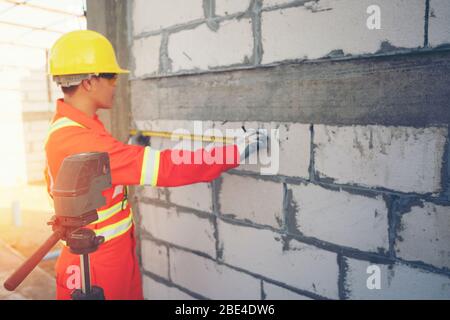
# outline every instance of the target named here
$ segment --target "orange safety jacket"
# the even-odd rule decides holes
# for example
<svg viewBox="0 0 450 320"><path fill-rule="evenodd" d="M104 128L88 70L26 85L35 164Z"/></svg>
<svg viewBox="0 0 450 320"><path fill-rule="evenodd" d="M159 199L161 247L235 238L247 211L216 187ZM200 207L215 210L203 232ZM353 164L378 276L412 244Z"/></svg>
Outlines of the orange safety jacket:
<svg viewBox="0 0 450 320"><path fill-rule="evenodd" d="M98 220L86 227L105 237L105 242L91 256L91 283L104 289L106 299L142 299L142 288L140 272L135 250L134 227L132 210L127 199L127 185L147 185L157 187L173 187L202 182L208 182L216 178L223 172L239 165L239 153L236 145L229 145L211 148L210 150L200 149L194 151L166 149L162 151L147 147L125 144L113 138L96 115L91 117L60 99L57 103L57 109L51 123L45 145L47 160L45 172L47 187L50 197L52 188L63 160L70 155L87 152L108 152L110 160L112 187L102 192L107 201L104 206L98 209ZM70 299L71 292L81 286L79 256L71 254L68 248L64 246L56 265L57 299ZM192 160L190 164L177 164L172 161L172 152L177 152L177 158L186 159L186 156ZM217 155L224 160L220 163L208 164L203 160L199 163L198 159L216 159Z"/></svg>

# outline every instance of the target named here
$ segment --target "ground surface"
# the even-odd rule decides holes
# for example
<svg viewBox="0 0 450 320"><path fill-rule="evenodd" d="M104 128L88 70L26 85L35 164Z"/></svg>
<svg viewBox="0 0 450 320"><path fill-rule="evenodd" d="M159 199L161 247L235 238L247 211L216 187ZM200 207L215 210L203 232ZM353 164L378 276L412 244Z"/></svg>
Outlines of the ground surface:
<svg viewBox="0 0 450 320"><path fill-rule="evenodd" d="M51 227L46 224L53 214L53 211L46 193L45 186L41 185L33 186L9 187L0 187L0 299L54 299L55 295L54 271L55 259L47 261L41 262L38 267L24 282L16 291L12 293L7 291L3 288L3 283L5 279L51 235ZM20 219L14 218L13 212L20 212ZM52 251L62 247L59 243Z"/></svg>

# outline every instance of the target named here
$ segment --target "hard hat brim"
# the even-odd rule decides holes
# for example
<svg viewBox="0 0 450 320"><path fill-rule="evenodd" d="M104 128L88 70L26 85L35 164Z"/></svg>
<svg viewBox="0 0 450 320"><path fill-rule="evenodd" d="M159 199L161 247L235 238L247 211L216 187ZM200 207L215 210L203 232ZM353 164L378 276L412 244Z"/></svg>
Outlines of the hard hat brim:
<svg viewBox="0 0 450 320"><path fill-rule="evenodd" d="M121 74L128 74L131 72L128 70L124 69L120 69L120 71L116 73Z"/></svg>
<svg viewBox="0 0 450 320"><path fill-rule="evenodd" d="M89 71L79 72L73 73L75 72L65 72L67 73L60 72L56 72L52 73L50 70L48 73L49 75L54 76L65 76L81 74L93 74L106 73L125 74L129 74L130 72L129 70L120 68L121 69L108 70L100 72L95 72Z"/></svg>

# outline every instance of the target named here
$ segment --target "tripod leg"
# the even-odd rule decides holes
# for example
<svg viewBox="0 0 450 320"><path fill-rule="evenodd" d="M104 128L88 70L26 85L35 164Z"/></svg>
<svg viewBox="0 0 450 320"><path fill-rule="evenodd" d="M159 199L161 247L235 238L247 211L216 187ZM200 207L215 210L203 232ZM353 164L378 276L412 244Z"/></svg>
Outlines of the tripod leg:
<svg viewBox="0 0 450 320"><path fill-rule="evenodd" d="M75 290L72 294L72 300L105 300L104 292L102 288L96 286L92 286L91 282L90 261L89 253L91 253L97 250L98 245L102 243L104 239L103 237L96 237L94 230L82 228L70 234L68 243L72 253L80 256L81 285L81 289Z"/></svg>
<svg viewBox="0 0 450 320"><path fill-rule="evenodd" d="M81 276L82 278L81 284L82 288L75 290L72 294L72 300L105 300L104 292L102 288L95 286L91 286L90 263L89 254L81 254L80 257Z"/></svg>
<svg viewBox="0 0 450 320"><path fill-rule="evenodd" d="M84 294L90 294L91 292L90 265L89 255L87 254L82 254L84 255L80 255L80 260L81 274L82 280L81 278L82 292Z"/></svg>
<svg viewBox="0 0 450 320"><path fill-rule="evenodd" d="M48 252L61 238L61 234L58 232L54 232L39 249L20 266L9 278L5 281L4 286L7 290L11 291L15 290L18 286L38 264Z"/></svg>

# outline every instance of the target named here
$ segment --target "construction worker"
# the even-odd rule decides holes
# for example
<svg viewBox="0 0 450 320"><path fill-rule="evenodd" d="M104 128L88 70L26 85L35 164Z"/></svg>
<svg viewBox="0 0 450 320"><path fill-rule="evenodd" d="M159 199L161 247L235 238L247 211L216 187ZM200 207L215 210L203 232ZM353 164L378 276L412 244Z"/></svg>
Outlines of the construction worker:
<svg viewBox="0 0 450 320"><path fill-rule="evenodd" d="M225 171L238 166L252 152L267 145L267 136L256 130L248 130L236 138L236 143L208 149L180 152L192 160L200 154L212 156L223 155L222 163L208 164L204 161L198 162L175 164L172 159L172 150L156 150L147 146L125 144L112 137L99 119L96 113L98 109L112 109L118 75L129 72L119 67L112 45L103 35L93 31L84 30L67 33L57 40L51 50L49 57L49 73L62 89L65 98L57 100L57 110L52 119L45 147L47 162L45 173L48 191L51 197L52 187L64 158L70 155L86 152L108 152L110 160L112 187L102 193L106 199L106 205L98 209L98 220L87 226L97 234L105 237L105 242L91 256L91 280L93 285L103 288L106 299L143 299L141 277L135 250L135 228L132 217L132 211L127 199L127 185L146 185L156 187L172 187L211 181ZM72 291L80 288L80 278L79 256L70 253L69 249L65 245L56 264L57 299L70 299Z"/></svg>

